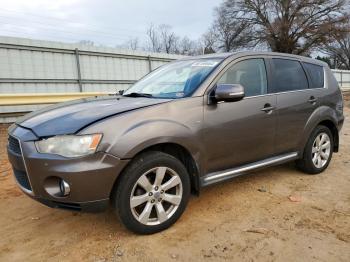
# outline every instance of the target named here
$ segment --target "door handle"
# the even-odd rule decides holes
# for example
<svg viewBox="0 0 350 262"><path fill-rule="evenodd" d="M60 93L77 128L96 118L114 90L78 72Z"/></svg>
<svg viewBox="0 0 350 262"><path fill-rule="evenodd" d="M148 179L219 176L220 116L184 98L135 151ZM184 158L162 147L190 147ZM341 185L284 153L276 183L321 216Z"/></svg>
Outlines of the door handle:
<svg viewBox="0 0 350 262"><path fill-rule="evenodd" d="M272 104L266 103L268 104L265 104L263 108L260 110L266 113L270 113L271 112L276 108L270 105Z"/></svg>
<svg viewBox="0 0 350 262"><path fill-rule="evenodd" d="M314 96L311 96L308 101L309 103L314 104L318 101L317 100Z"/></svg>

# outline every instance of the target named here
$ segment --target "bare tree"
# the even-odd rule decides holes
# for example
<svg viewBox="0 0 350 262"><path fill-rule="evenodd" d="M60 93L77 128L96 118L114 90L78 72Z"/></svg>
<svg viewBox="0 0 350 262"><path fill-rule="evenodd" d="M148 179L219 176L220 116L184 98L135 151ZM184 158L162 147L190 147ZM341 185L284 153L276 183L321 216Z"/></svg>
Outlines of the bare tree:
<svg viewBox="0 0 350 262"><path fill-rule="evenodd" d="M81 40L77 43L84 45L90 46L94 46L95 45L93 41L89 40Z"/></svg>
<svg viewBox="0 0 350 262"><path fill-rule="evenodd" d="M215 53L216 48L217 38L213 29L211 27L207 32L202 35L201 41L203 45L203 53L206 54Z"/></svg>
<svg viewBox="0 0 350 262"><path fill-rule="evenodd" d="M176 46L178 39L178 38L172 30L171 32L171 26L163 24L158 26L151 24L149 28L147 30L147 34L150 47L149 49L154 52L176 53Z"/></svg>
<svg viewBox="0 0 350 262"><path fill-rule="evenodd" d="M212 27L216 41L217 47L221 50L227 52L235 50L242 48L248 48L250 43L252 42L252 35L251 28L249 22L244 20L239 19L241 13L236 5L235 8L228 8L225 4L215 9L216 18Z"/></svg>
<svg viewBox="0 0 350 262"><path fill-rule="evenodd" d="M200 42L199 41L195 41L190 39L186 36L185 36L177 42L176 49L176 53L179 54L184 55L188 55L192 56L195 55L199 55L203 53L203 48Z"/></svg>
<svg viewBox="0 0 350 262"><path fill-rule="evenodd" d="M324 44L321 48L322 51L329 55L330 58L334 64L335 67L338 68L343 69L350 70L350 23L345 26L344 27L344 32L331 32L332 40L331 42L327 43Z"/></svg>
<svg viewBox="0 0 350 262"><path fill-rule="evenodd" d="M226 22L224 22L228 29L236 30L233 26L239 24L243 26L247 26L251 33L247 34L243 30L241 34L243 38L249 37L249 42L260 43L266 43L272 51L300 54L309 54L312 50L320 45L330 41L329 32L342 30L342 26L348 19L348 14L345 9L346 0L227 0L220 6L220 10L225 10L225 16ZM220 18L221 12L217 12L217 22ZM228 45L224 45L225 49Z"/></svg>
<svg viewBox="0 0 350 262"><path fill-rule="evenodd" d="M202 49L199 41L194 41L185 36L182 38L175 34L171 26L163 24L158 26L151 24L147 31L149 47L145 49L155 52L163 52L171 54L193 55L202 54Z"/></svg>
<svg viewBox="0 0 350 262"><path fill-rule="evenodd" d="M146 34L147 34L149 45L149 47L150 51L157 52L161 52L161 44L160 42L158 28L153 24L151 24L147 30Z"/></svg>
<svg viewBox="0 0 350 262"><path fill-rule="evenodd" d="M175 53L177 44L178 38L172 30L171 26L163 24L158 27L159 32L159 36L162 47L162 51L168 53Z"/></svg>
<svg viewBox="0 0 350 262"><path fill-rule="evenodd" d="M132 50L137 50L141 48L139 39L136 36L135 38L131 38L121 45L121 47Z"/></svg>

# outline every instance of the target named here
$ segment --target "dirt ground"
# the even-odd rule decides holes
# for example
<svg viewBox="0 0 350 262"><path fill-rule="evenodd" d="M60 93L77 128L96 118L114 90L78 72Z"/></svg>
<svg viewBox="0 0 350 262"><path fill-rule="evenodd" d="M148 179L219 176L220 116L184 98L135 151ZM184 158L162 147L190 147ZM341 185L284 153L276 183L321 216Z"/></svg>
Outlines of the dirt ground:
<svg viewBox="0 0 350 262"><path fill-rule="evenodd" d="M138 236L127 231L116 219L112 210L98 214L80 213L48 208L28 198L16 186L6 155L6 128L0 130L0 261L216 261L220 260L241 261L350 261L350 104L348 100L345 111L346 121L342 131L340 152L334 155L329 168L321 175L309 176L297 171L292 164L269 168L234 180L223 184L212 186L203 190L200 197L192 197L186 211L176 224L166 231L150 236ZM290 201L289 196L296 197L299 202Z"/></svg>

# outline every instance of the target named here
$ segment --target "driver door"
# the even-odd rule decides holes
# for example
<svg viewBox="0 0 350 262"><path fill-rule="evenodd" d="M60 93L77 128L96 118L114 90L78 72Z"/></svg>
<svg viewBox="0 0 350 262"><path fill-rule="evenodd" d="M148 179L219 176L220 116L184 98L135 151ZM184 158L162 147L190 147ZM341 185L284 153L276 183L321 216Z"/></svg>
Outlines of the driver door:
<svg viewBox="0 0 350 262"><path fill-rule="evenodd" d="M265 62L264 58L253 58L238 61L229 67L219 78L216 84L241 84L245 90L245 96L242 100L234 102L221 102L211 105L206 105L204 111L204 120L203 139L206 155L206 168L207 173L223 170L270 157L274 154L276 121L276 114L274 109L276 106L276 95L272 94L268 94L267 74Z"/></svg>

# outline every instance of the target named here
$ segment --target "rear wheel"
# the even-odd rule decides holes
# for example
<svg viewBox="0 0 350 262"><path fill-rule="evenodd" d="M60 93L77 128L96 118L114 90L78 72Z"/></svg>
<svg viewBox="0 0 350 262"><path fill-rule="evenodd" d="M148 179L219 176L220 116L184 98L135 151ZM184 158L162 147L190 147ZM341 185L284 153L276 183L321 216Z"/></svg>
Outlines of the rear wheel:
<svg viewBox="0 0 350 262"><path fill-rule="evenodd" d="M304 150L303 158L297 161L298 168L305 172L309 174L318 174L324 171L328 166L332 157L333 151L333 137L331 131L325 126L317 126L311 135L308 141Z"/></svg>
<svg viewBox="0 0 350 262"><path fill-rule="evenodd" d="M115 192L113 198L118 215L123 224L130 230L142 234L150 234L158 232L167 228L173 224L182 214L187 204L190 192L190 183L189 176L185 167L179 160L170 155L160 152L147 152L136 158L123 173Z"/></svg>

